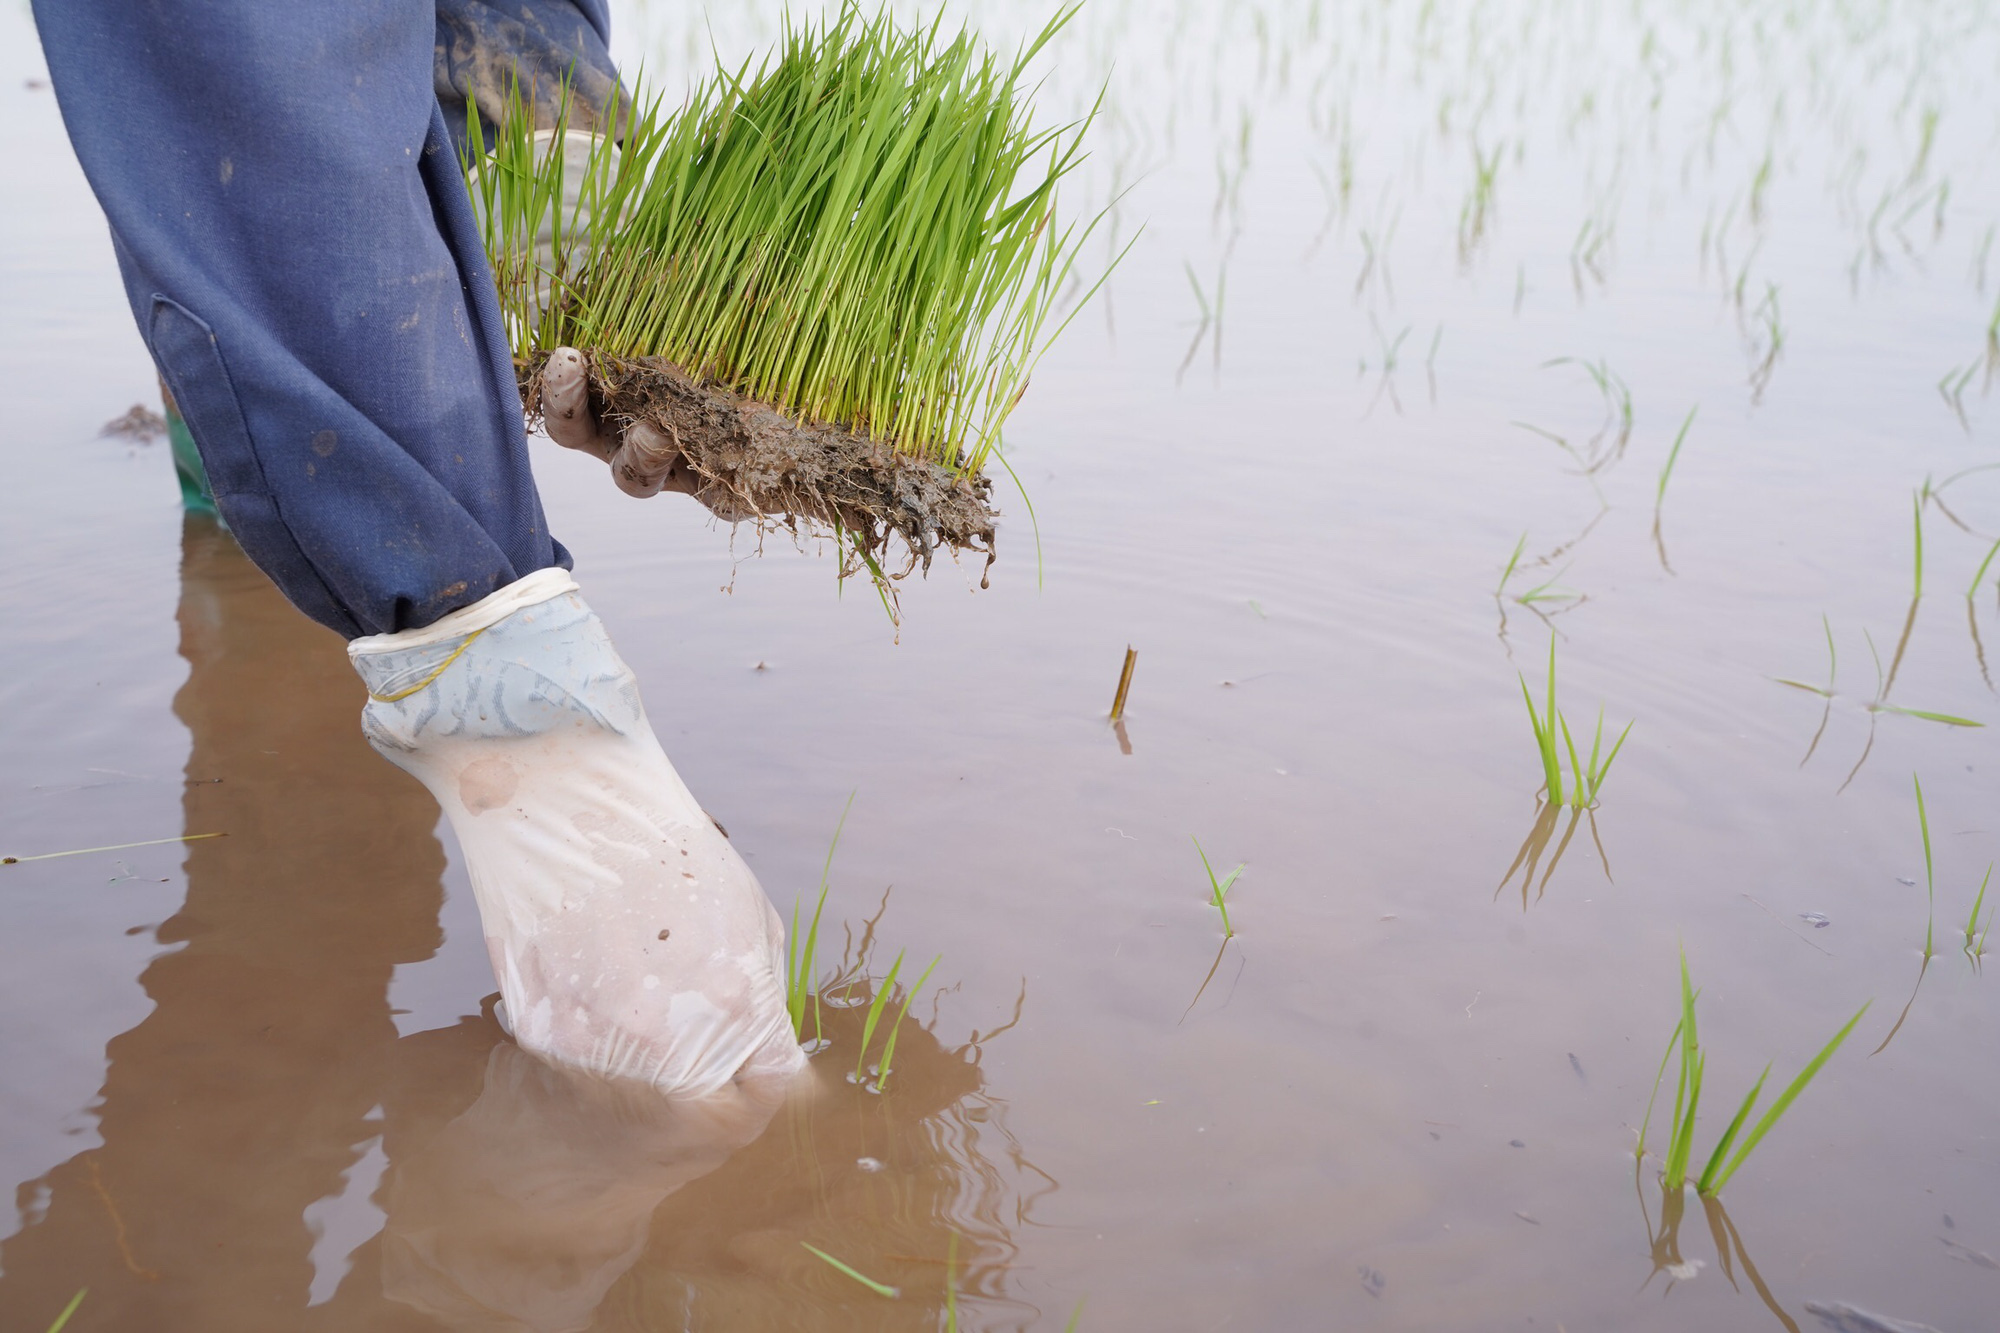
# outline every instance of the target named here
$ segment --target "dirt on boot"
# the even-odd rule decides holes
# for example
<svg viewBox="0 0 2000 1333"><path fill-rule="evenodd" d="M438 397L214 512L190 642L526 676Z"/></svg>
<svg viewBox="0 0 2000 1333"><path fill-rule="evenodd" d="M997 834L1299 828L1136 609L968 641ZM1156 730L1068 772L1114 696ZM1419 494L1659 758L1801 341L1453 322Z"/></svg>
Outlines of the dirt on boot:
<svg viewBox="0 0 2000 1333"><path fill-rule="evenodd" d="M983 554L981 585L993 560L996 519L988 477L962 474L832 424L798 421L659 358L622 358L587 353L589 403L601 423L647 423L675 444L688 468L702 480L695 497L725 521L784 527L796 534L827 527L877 580L903 577L916 568L927 572L937 550ZM541 420L541 378L546 356L516 364L529 421ZM890 570L885 559L892 536L901 540L908 557L900 569Z"/></svg>

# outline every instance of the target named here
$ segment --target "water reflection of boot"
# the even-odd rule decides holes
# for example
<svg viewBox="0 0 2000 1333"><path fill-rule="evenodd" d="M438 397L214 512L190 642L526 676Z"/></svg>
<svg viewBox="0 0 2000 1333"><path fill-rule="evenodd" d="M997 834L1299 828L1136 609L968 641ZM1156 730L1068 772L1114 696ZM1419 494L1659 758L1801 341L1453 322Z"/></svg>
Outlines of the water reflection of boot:
<svg viewBox="0 0 2000 1333"><path fill-rule="evenodd" d="M388 1168L379 1196L388 1220L311 1326L331 1330L441 1327L460 1333L544 1333L588 1329L654 1333L661 1328L927 1330L938 1327L949 1265L968 1327L1032 1323L1032 1310L1007 1298L1012 1226L1054 1182L1027 1164L983 1088L973 1049L948 1049L914 1022L904 1025L888 1092L876 1095L847 1081L864 1010L827 1010L832 1047L814 1062L812 1089L774 1080L763 1093L681 1100L544 1064L498 1036L482 1019L404 1039L385 1101ZM816 1244L902 1291L894 1302L868 1291L806 1252L800 1242Z"/></svg>
<svg viewBox="0 0 2000 1333"><path fill-rule="evenodd" d="M184 805L187 832L227 831L229 837L188 845L186 902L156 933L165 947L138 978L154 1007L141 1023L108 1043L106 1076L93 1116L100 1141L20 1190L48 1205L0 1251L0 1329L43 1329L79 1287L91 1290L72 1327L174 1333L297 1328L313 1276L309 1205L342 1189L343 1175L377 1134L388 1057L396 1040L386 989L395 964L428 956L435 949L443 854L433 834L435 811L416 783L380 762L353 728L361 698L336 637L298 615L209 518L190 514L184 525L180 636L189 675L173 706L191 734Z"/></svg>
<svg viewBox="0 0 2000 1333"><path fill-rule="evenodd" d="M549 1065L509 1043L493 1047L478 1100L415 1150L400 1151L384 1194L388 1220L380 1241L381 1288L388 1298L435 1317L454 1330L531 1330L535 1333L569 1333L589 1327L606 1290L639 1258L657 1205L685 1184L709 1173L764 1130L787 1090L781 1081L694 1099L668 1099L642 1083L610 1081Z"/></svg>

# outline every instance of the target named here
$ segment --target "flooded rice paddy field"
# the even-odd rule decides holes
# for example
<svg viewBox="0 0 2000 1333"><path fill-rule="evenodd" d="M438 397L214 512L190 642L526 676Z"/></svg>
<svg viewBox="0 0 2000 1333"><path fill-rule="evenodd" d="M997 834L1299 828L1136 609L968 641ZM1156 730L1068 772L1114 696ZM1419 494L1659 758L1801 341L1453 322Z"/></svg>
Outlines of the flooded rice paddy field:
<svg viewBox="0 0 2000 1333"><path fill-rule="evenodd" d="M900 634L865 587L836 588L833 554L717 533L684 501L630 502L578 455L538 454L555 528L640 679L668 750L782 906L816 889L837 820L827 943L872 978L937 957L881 1096L845 1083L861 1011L832 1008L821 1096L688 1184L672 1128L548 1088L503 1039L463 870L426 794L365 749L340 643L289 610L211 525L179 515L166 447L99 437L99 425L154 394L97 213L69 155L24 9L0 17L19 189L3 211L6 520L0 523L0 850L15 855L220 831L228 837L0 868L0 1165L17 1205L0 1224L0 1327L39 1330L86 1285L72 1329L1064 1329L1113 1329L1684 1330L1816 1327L1807 1303L1844 1301L1950 1332L1991 1327L2000 1292L2000 998L1964 933L1996 836L2000 538L2000 310L2000 18L1988 4L1091 2L1043 62L1048 115L1106 100L1069 208L1107 213L1088 255L1130 254L1038 372L1006 452L1035 509L1012 490L991 590L967 567L904 586ZM1661 1107L1635 1171L1636 1134L1679 1007L1682 950L1699 993L1706 1082L1696 1167L1767 1060L1778 1088L1867 1000L1861 1024L1721 1194L1663 1230ZM706 56L770 42L779 7L661 3L618 12L620 59L675 89ZM1553 636L1559 705L1576 731L1632 729L1590 815L1548 810L1521 677L1540 695ZM1047 8L998 3L960 10L1008 45ZM1235 882L1226 940L1193 838ZM1139 655L1122 733L1105 716L1126 645ZM809 1255L804 1240L901 1292L880 1297ZM1912 775L1923 780L1936 886L1929 884Z"/></svg>

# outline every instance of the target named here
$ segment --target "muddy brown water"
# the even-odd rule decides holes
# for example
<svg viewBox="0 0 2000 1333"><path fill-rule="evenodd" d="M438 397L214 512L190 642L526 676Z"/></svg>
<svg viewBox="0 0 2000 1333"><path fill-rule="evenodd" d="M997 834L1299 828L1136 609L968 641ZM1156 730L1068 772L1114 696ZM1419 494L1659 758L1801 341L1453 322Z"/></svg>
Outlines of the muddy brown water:
<svg viewBox="0 0 2000 1333"><path fill-rule="evenodd" d="M0 17L17 188L0 210L6 434L0 437L0 850L14 855L214 831L227 838L0 867L0 1171L16 1188L0 1227L0 1328L40 1331L85 1286L72 1330L941 1328L949 1269L963 1328L1092 1329L1694 1330L1816 1327L1806 1303L1847 1303L1953 1333L1992 1328L2000 1301L2000 978L1957 947L1981 873L2000 854L1994 733L1881 710L1873 641L1893 705L2000 724L1983 664L2000 645L1994 564L1969 606L1963 593L2000 529L2000 472L1953 475L2000 459L1991 374L2000 26L1986 5L1144 4L1102 0L1056 49L1052 110L1112 85L1078 208L1122 191L1116 244L1147 225L1125 268L1044 365L1008 434L1042 537L1011 490L991 590L950 567L904 589L900 641L864 586L836 587L833 552L735 549L686 500L627 501L589 460L546 447L537 463L581 582L638 672L669 753L783 906L816 886L836 820L854 802L832 871L830 950L873 931L869 975L939 956L881 1097L845 1084L859 1011L832 1008L822 1093L731 1153L689 1147L700 1131L549 1084L483 1011L492 986L457 854L423 791L367 751L339 642L290 611L211 524L179 514L166 449L97 435L152 387L94 207L67 151L24 9ZM1709 1211L1691 1197L1665 1237L1656 1159L1634 1172L1633 1139L1675 1011L1684 946L1711 1057L1699 1153L1767 1060L1784 1080L1866 999L1870 1015ZM1538 825L1537 770L1516 672L1538 685L1553 627L1564 711L1633 728L1590 826ZM622 54L676 80L703 51L768 41L775 6L622 8ZM1591 478L1534 426L1589 454L1605 408L1583 360L1630 386L1631 439ZM1911 774L1924 778L1936 854L1936 955L1918 983L1927 909ZM1225 868L1244 861L1225 944L1191 838ZM1140 651L1122 741L1104 718L1128 642ZM1924 593L1912 620L1912 495L1926 480ZM804 1241L901 1290L878 1297L811 1257ZM1677 428L1699 404L1659 515L1656 484ZM1827 683L1826 619L1837 647L1832 703L1773 679ZM1531 882L1506 870L1537 832L1548 837ZM1004 41L1027 19L996 4L977 14Z"/></svg>

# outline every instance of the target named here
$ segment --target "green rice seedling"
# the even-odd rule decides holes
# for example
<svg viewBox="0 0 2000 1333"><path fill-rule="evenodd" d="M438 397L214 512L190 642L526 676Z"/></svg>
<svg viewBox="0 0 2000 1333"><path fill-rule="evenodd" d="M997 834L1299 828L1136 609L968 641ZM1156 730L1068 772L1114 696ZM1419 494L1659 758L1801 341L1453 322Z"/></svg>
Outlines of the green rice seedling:
<svg viewBox="0 0 2000 1333"><path fill-rule="evenodd" d="M1874 711L1885 712L1931 721L1950 726L1965 728L1983 728L1985 724L1976 720L1931 710L1916 709L1887 703L1878 703L1870 706Z"/></svg>
<svg viewBox="0 0 2000 1333"><path fill-rule="evenodd" d="M956 1285L956 1260L958 1244L958 1234L954 1230L949 1233L945 1279L946 1333L959 1333Z"/></svg>
<svg viewBox="0 0 2000 1333"><path fill-rule="evenodd" d="M47 1333L61 1333L77 1310L87 1294L89 1288L82 1288L74 1295L49 1328Z"/></svg>
<svg viewBox="0 0 2000 1333"><path fill-rule="evenodd" d="M1565 565L1546 580L1515 597L1516 602L1531 609L1541 602L1581 601L1583 595L1559 586L1557 582L1570 566Z"/></svg>
<svg viewBox="0 0 2000 1333"><path fill-rule="evenodd" d="M865 1017L854 1075L855 1083L866 1083L869 1078L867 1055L882 1018L892 1001L904 954L899 952L888 973L876 988ZM873 1074L872 1089L878 1092L885 1090L892 1068L894 1053L901 1027L915 998L941 958L940 954L925 970L916 983L905 992L903 1001L889 1025L883 1049Z"/></svg>
<svg viewBox="0 0 2000 1333"><path fill-rule="evenodd" d="M903 1003L889 1029L875 1079L875 1085L878 1091L885 1089L891 1073L895 1051L901 1027L916 996L922 989L937 964L942 959L940 954L932 962L914 985L907 990Z"/></svg>
<svg viewBox="0 0 2000 1333"><path fill-rule="evenodd" d="M900 1297L900 1288L879 1282L861 1273L849 1265L807 1242L801 1241L802 1247L839 1272L885 1298L896 1299Z"/></svg>
<svg viewBox="0 0 2000 1333"><path fill-rule="evenodd" d="M1696 1017L1697 992L1692 986L1684 949L1681 958L1681 1013L1662 1060L1642 1124L1637 1151L1642 1158L1646 1150L1646 1134L1667 1063L1678 1049L1680 1061L1662 1184L1669 1195L1677 1195L1688 1185L1694 1135L1703 1087L1706 1057L1700 1045ZM1744 1134L1745 1125L1754 1111L1771 1069L1766 1065L1693 1181L1698 1194L1706 1200L1718 1194L1849 1036L1873 1002L1865 1003L1811 1060Z"/></svg>
<svg viewBox="0 0 2000 1333"><path fill-rule="evenodd" d="M1674 440L1667 458L1659 474L1656 490L1656 514L1663 504L1665 494L1683 444L1698 411L1698 404L1687 415Z"/></svg>
<svg viewBox="0 0 2000 1333"><path fill-rule="evenodd" d="M820 923L829 888L831 863L856 794L852 792L839 820L823 866L822 878L814 912L805 931L800 930L801 901L796 899L787 944L787 1009L795 1035L802 1043L806 1041L804 1030L805 1007L809 997L813 1002L814 1043L824 1040L815 979L815 969Z"/></svg>
<svg viewBox="0 0 2000 1333"><path fill-rule="evenodd" d="M703 477L761 513L868 513L834 494L758 495L758 482L701 439L705 429L669 404L673 390L765 404L784 415L797 448L820 448L852 480L868 470L841 451L886 443L899 457L945 470L945 483L979 473L1039 359L1084 301L1058 322L1054 308L1097 221L1065 224L1058 215L1057 188L1082 160L1082 141L1103 99L1075 123L1045 129L1031 124L1027 68L1077 11L1066 5L1010 59L987 52L967 30L949 35L940 22L904 29L886 7L871 17L850 2L819 26L788 21L777 49L756 66L720 67L675 106L638 92L616 144L604 138L567 191L564 135L536 137L533 115L506 116L487 158L467 161L467 177L532 409L541 355L565 345L591 355L593 403L601 413L653 425ZM962 545L947 524L938 537L889 523L927 557L934 540Z"/></svg>
<svg viewBox="0 0 2000 1333"><path fill-rule="evenodd" d="M1225 876L1218 878L1198 839L1193 839L1211 886L1211 903L1218 908L1225 931L1225 941L1235 936L1230 921L1226 901L1226 894L1247 867L1247 863L1241 863Z"/></svg>
<svg viewBox="0 0 2000 1333"><path fill-rule="evenodd" d="M1913 774L1913 780L1925 861L1928 910L1925 943L1922 956L1927 964L1934 954L1933 939L1935 912L1935 887L1932 845L1928 826L1927 813L1920 779Z"/></svg>
<svg viewBox="0 0 2000 1333"><path fill-rule="evenodd" d="M1986 575L1996 556L2000 554L2000 541L1996 541L1980 564L1965 594L1966 600L1972 602L1983 583Z"/></svg>
<svg viewBox="0 0 2000 1333"><path fill-rule="evenodd" d="M892 993L905 954L899 951L883 981L875 990L865 1020L854 1072L854 1081L859 1082L864 1078L866 1057L878 1024Z"/></svg>
<svg viewBox="0 0 2000 1333"><path fill-rule="evenodd" d="M1504 595L1506 587L1517 567L1524 549L1528 534L1524 530L1503 569L1501 577L1494 591L1496 601Z"/></svg>
<svg viewBox="0 0 2000 1333"><path fill-rule="evenodd" d="M1985 950L1984 941L1992 920L1992 913L1988 913L1984 924L1979 920L1994 866L1990 864L1983 878L1964 929L1965 952L1976 961L1983 957Z"/></svg>
<svg viewBox="0 0 2000 1333"><path fill-rule="evenodd" d="M1633 725L1629 721L1607 753L1603 748L1604 716L1600 709L1588 760L1581 759L1567 722L1556 703L1555 640L1551 636L1545 704L1539 711L1523 674L1520 679L1523 697L1529 712L1548 804L1582 810L1596 807L1605 780ZM1566 781L1562 761L1566 755L1570 773Z"/></svg>
<svg viewBox="0 0 2000 1333"><path fill-rule="evenodd" d="M1913 601L1920 601L1923 593L1924 575L1924 538L1922 518L1923 500L1920 493L1913 493Z"/></svg>

